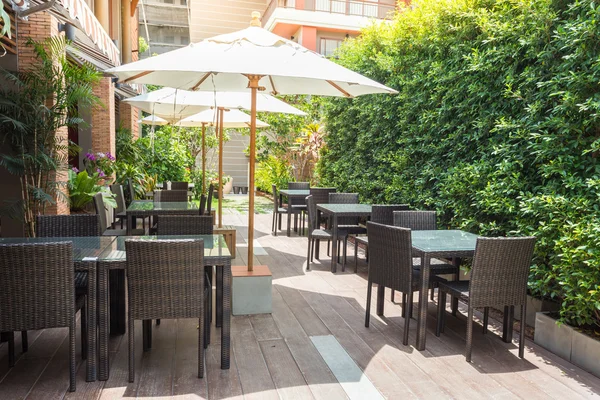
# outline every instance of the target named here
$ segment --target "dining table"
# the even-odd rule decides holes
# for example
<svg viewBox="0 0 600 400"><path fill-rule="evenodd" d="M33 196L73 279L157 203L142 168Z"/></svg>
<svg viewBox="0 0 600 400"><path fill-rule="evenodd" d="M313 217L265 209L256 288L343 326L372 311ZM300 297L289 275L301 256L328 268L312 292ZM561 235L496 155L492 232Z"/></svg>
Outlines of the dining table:
<svg viewBox="0 0 600 400"><path fill-rule="evenodd" d="M43 237L27 238L23 237L15 238L0 238L0 244L44 243L55 242L71 242L73 247L73 256L74 270L86 272L88 281L87 286L87 305L88 349L86 363L86 382L96 381L97 375L96 350L97 344L97 261L100 256L116 239L116 237L110 236L99 236L97 237Z"/></svg>
<svg viewBox="0 0 600 400"><path fill-rule="evenodd" d="M473 257L478 236L474 234L460 230L412 230L411 236L413 256L421 258L420 288L419 295L417 331L416 349L421 351L426 349L426 333L428 306L428 294L431 258L442 258L453 259L454 264L459 267L462 258L468 258ZM458 300L457 298L453 298L453 310L455 310Z"/></svg>
<svg viewBox="0 0 600 400"><path fill-rule="evenodd" d="M127 235L131 237L134 227L133 221L137 218L165 215L199 215L199 204L196 202L155 202L151 200L135 200L126 208L127 228Z"/></svg>
<svg viewBox="0 0 600 400"><path fill-rule="evenodd" d="M125 319L125 302L124 293L116 296L110 287L109 272L114 271L126 271L126 257L125 240L196 239L204 239L204 254L202 267L216 267L216 326L221 328L221 369L229 369L230 365L231 296L232 277L231 266L231 254L223 235L153 235L151 236L122 236L118 237L98 255L98 307L99 343L98 380L105 380L109 379L109 341L111 320L115 320L110 313L115 311L115 307L111 307L109 303L117 302L118 319ZM125 320L118 322L125 325Z"/></svg>
<svg viewBox="0 0 600 400"><path fill-rule="evenodd" d="M291 203L292 205L292 200L297 199L304 199L310 195L310 189L280 189L279 192L279 204L282 204L283 197L287 197L288 201L287 214L287 234L288 238L291 234L291 230L290 228L291 222L292 208Z"/></svg>
<svg viewBox="0 0 600 400"><path fill-rule="evenodd" d="M338 232L338 217L359 217L370 218L372 211L372 206L369 204L336 204L331 203L327 204L316 204L317 212L317 221L320 221L322 216L328 216L332 222L332 226L331 226L333 238L337 238ZM337 269L337 257L335 256L337 253L337 240L332 240L331 272L335 273Z"/></svg>

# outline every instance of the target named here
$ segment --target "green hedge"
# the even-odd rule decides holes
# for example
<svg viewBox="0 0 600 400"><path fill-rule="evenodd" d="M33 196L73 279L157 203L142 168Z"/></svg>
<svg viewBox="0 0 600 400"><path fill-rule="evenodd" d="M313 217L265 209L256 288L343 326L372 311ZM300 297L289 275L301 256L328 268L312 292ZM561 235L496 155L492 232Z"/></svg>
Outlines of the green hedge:
<svg viewBox="0 0 600 400"><path fill-rule="evenodd" d="M486 235L535 235L538 239L529 285L532 294L555 298L562 302L562 320L577 325L600 324L600 212L598 203L600 131L600 6L589 0L574 2L534 0L513 1L417 0L411 9L399 13L390 24L368 27L359 39L347 42L338 53L340 63L400 90L398 95L363 96L355 99L332 99L325 105L329 147L323 152L318 172L324 184L359 192L364 202L406 202L418 208L439 210L441 226L459 228Z"/></svg>

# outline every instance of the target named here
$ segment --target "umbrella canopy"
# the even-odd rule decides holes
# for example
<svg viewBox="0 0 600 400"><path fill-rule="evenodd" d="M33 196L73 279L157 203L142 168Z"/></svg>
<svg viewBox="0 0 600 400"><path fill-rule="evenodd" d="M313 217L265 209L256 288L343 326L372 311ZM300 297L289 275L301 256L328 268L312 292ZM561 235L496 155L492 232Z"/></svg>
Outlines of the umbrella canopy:
<svg viewBox="0 0 600 400"><path fill-rule="evenodd" d="M163 88L158 90L126 99L125 102L146 112L169 119L182 119L206 110L210 108L223 107L231 109L251 109L251 103L250 92L194 92L169 88ZM257 99L257 110L263 112L273 112L300 115L306 115L303 111L299 110L276 98L267 94L258 94Z"/></svg>
<svg viewBox="0 0 600 400"><path fill-rule="evenodd" d="M215 124L217 117L217 109L209 109L181 120L175 124L176 126L187 127L195 127L200 126L203 124ZM251 121L250 115L236 109L232 109L223 113L224 117L222 123L224 128L249 128ZM267 127L270 125L262 121L256 120L256 128Z"/></svg>
<svg viewBox="0 0 600 400"><path fill-rule="evenodd" d="M140 123L148 125L158 125L156 126L168 125L170 122L165 119L160 117L156 115L150 115L138 120L138 123Z"/></svg>

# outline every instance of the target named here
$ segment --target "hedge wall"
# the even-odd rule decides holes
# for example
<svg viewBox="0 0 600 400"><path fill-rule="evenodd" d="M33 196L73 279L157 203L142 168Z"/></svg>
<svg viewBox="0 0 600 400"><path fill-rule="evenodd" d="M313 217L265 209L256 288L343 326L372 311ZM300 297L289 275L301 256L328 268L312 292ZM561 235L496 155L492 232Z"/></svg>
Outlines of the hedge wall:
<svg viewBox="0 0 600 400"><path fill-rule="evenodd" d="M600 6L589 0L573 2L542 0L416 0L411 9L400 12L389 25L370 26L359 39L347 42L338 53L340 63L397 89L400 94L364 96L354 99L332 99L325 105L329 147L323 152L319 172L323 184L359 192L363 201L410 203L413 207L439 210L441 227L464 229L484 235L535 235L538 239L529 285L532 294L559 299L563 305L561 313L563 320L575 325L600 324L600 211L598 203L600 131Z"/></svg>

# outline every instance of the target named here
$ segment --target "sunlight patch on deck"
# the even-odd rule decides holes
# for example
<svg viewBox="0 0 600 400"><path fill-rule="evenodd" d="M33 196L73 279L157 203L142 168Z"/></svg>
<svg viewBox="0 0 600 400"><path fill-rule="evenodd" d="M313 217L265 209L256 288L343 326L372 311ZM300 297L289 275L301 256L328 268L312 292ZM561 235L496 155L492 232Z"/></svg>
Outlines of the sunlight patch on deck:
<svg viewBox="0 0 600 400"><path fill-rule="evenodd" d="M256 239L255 238L254 245L254 255L268 255L267 251L262 247ZM238 248L248 248L247 243L237 243L236 246Z"/></svg>
<svg viewBox="0 0 600 400"><path fill-rule="evenodd" d="M348 396L350 400L367 399L384 399L384 398L341 345L334 336L330 335L324 336L309 336L312 342Z"/></svg>

